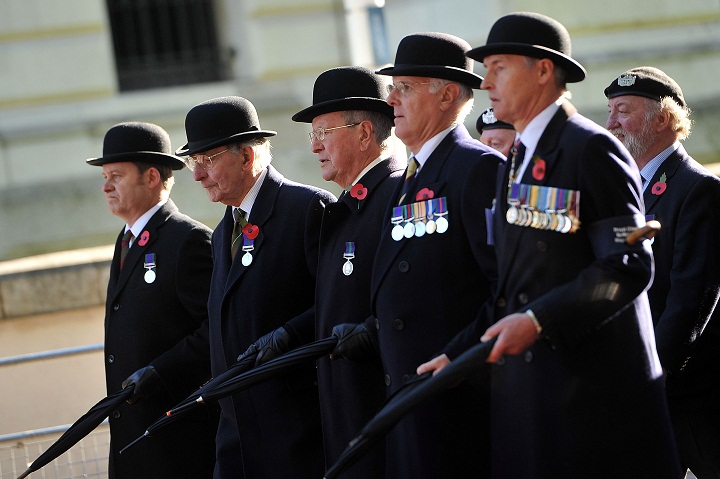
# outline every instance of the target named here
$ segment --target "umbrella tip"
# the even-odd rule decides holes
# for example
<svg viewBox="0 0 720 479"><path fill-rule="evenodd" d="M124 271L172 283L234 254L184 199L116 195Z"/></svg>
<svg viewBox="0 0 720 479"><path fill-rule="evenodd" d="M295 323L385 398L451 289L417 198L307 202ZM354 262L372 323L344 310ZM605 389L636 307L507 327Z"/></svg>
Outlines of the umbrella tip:
<svg viewBox="0 0 720 479"><path fill-rule="evenodd" d="M138 442L144 438L149 436L149 434L147 430L145 433L127 445L122 449L119 452L119 454L123 454L126 450L138 443Z"/></svg>
<svg viewBox="0 0 720 479"><path fill-rule="evenodd" d="M30 468L29 467L26 471L19 476L18 477L17 479L23 479L25 478L32 472Z"/></svg>

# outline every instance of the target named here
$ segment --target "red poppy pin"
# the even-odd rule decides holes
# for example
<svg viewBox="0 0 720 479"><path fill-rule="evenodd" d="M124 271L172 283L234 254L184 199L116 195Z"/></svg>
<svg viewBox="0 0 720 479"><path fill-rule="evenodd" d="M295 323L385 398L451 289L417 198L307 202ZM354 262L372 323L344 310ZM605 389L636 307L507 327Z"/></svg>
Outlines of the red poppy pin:
<svg viewBox="0 0 720 479"><path fill-rule="evenodd" d="M361 183L355 183L350 190L350 196L357 199L360 201L366 198L368 193L368 189L364 187Z"/></svg>
<svg viewBox="0 0 720 479"><path fill-rule="evenodd" d="M541 181L544 177L546 170L546 164L544 160L540 158L537 157L533 158L534 165L532 169L532 173L534 180Z"/></svg>
<svg viewBox="0 0 720 479"><path fill-rule="evenodd" d="M429 199L432 199L434 196L434 192L431 190L427 188L421 188L416 195L416 201L421 201Z"/></svg>
<svg viewBox="0 0 720 479"><path fill-rule="evenodd" d="M663 173L660 177L658 182L657 182L652 186L651 193L658 196L663 194L666 190L667 186L667 178L665 173Z"/></svg>
<svg viewBox="0 0 720 479"><path fill-rule="evenodd" d="M242 230L246 238L250 240L254 240L259 234L259 227L250 223L247 223L243 228Z"/></svg>
<svg viewBox="0 0 720 479"><path fill-rule="evenodd" d="M148 243L150 236L149 232L145 229L141 234L137 244L140 246L144 246Z"/></svg>

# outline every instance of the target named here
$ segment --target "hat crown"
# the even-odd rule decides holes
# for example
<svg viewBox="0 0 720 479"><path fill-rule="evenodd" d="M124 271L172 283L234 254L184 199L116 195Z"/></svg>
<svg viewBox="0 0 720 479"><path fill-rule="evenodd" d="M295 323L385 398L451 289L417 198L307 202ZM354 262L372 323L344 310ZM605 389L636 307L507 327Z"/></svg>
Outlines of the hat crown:
<svg viewBox="0 0 720 479"><path fill-rule="evenodd" d="M110 128L105 135L103 145L103 157L114 155L125 154L130 154L138 152L152 152L171 155L171 143L169 135L164 129L157 125L149 123L139 122L128 122L118 124Z"/></svg>
<svg viewBox="0 0 720 479"><path fill-rule="evenodd" d="M187 138L190 143L205 142L227 138L239 134L261 130L257 112L253 104L245 98L234 96L228 96L206 101L195 106L187 114L185 124Z"/></svg>
<svg viewBox="0 0 720 479"><path fill-rule="evenodd" d="M430 32L428 33L416 33L405 36L400 42L396 51L395 66L404 65L433 66L446 66L466 70L472 73L474 61L464 54L470 49L470 44L456 36L443 33Z"/></svg>
<svg viewBox="0 0 720 479"><path fill-rule="evenodd" d="M571 38L566 28L558 21L550 17L541 14L529 12L519 12L506 15L497 20L488 34L487 45L502 43L515 43L539 46L547 48L571 57L572 55Z"/></svg>
<svg viewBox="0 0 720 479"><path fill-rule="evenodd" d="M386 89L383 79L365 67L338 67L326 71L320 74L315 82L313 92L313 106L321 103L352 98L373 98L384 102Z"/></svg>

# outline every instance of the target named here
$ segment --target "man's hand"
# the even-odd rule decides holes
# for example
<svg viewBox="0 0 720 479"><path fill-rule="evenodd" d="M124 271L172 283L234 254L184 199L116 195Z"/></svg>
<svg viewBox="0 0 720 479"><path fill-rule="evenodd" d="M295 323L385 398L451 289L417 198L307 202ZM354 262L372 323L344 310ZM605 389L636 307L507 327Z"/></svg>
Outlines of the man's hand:
<svg viewBox="0 0 720 479"><path fill-rule="evenodd" d="M422 364L417 368L416 372L419 376L427 372L432 372L433 376L440 372L444 367L451 363L450 360L446 354L443 354L427 362Z"/></svg>
<svg viewBox="0 0 720 479"><path fill-rule="evenodd" d="M290 335L284 327L279 327L278 329L266 334L261 337L248 347L246 351L240 355L237 359L239 361L248 356L257 353L255 365L258 366L290 351Z"/></svg>
<svg viewBox="0 0 720 479"><path fill-rule="evenodd" d="M374 337L369 332L365 323L343 323L335 326L332 331L332 335L337 337L338 341L337 345L330 355L330 359L347 359L356 361L360 361L379 358L379 349Z"/></svg>
<svg viewBox="0 0 720 479"><path fill-rule="evenodd" d="M520 313L515 313L505 317L487 329L480 340L486 341L497 335L498 338L486 362L495 362L499 360L501 356L505 354L516 355L522 353L533 345L537 339L537 331L534 323L528 314Z"/></svg>
<svg viewBox="0 0 720 479"><path fill-rule="evenodd" d="M132 395L126 400L130 404L134 404L143 398L147 397L154 393L160 387L161 383L160 378L153 366L147 366L138 370L126 379L122 384L122 388L124 389L134 384L134 390Z"/></svg>

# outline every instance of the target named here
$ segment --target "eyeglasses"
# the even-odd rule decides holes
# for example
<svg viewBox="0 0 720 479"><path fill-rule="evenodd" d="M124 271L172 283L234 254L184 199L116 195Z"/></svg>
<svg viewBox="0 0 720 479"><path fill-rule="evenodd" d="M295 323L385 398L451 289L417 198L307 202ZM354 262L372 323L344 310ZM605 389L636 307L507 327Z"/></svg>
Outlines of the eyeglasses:
<svg viewBox="0 0 720 479"><path fill-rule="evenodd" d="M194 171L195 167L199 166L201 168L206 171L210 170L213 166L212 159L217 156L230 150L228 148L211 155L200 154L189 156L185 158L185 163L190 171Z"/></svg>
<svg viewBox="0 0 720 479"><path fill-rule="evenodd" d="M426 82L411 82L399 81L393 84L388 84L387 87L388 94L390 94L394 91L397 90L399 94L404 95L410 90L414 88L418 85L423 85L436 83L434 81Z"/></svg>
<svg viewBox="0 0 720 479"><path fill-rule="evenodd" d="M334 130L356 126L360 124L360 122L355 123L334 127L328 128L324 128L320 127L313 130L309 133L309 138L312 143L316 138L318 141L322 141L326 138L326 133Z"/></svg>

